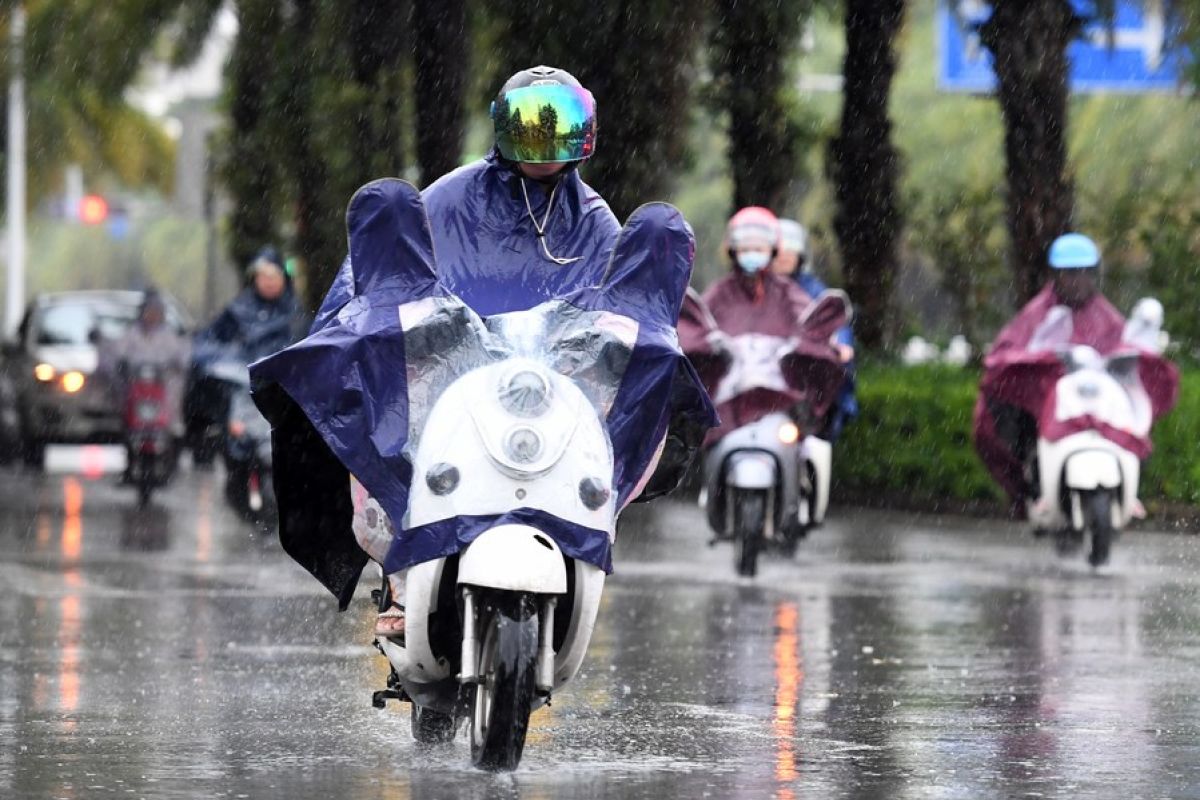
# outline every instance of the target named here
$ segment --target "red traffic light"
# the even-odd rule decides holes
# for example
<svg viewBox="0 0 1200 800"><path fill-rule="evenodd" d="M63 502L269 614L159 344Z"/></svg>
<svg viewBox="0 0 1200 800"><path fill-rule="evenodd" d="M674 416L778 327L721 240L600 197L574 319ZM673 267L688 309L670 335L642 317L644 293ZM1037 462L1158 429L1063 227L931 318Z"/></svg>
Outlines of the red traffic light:
<svg viewBox="0 0 1200 800"><path fill-rule="evenodd" d="M98 195L86 195L80 200L79 209L79 219L85 224L100 224L107 219L109 211L108 203L104 198Z"/></svg>

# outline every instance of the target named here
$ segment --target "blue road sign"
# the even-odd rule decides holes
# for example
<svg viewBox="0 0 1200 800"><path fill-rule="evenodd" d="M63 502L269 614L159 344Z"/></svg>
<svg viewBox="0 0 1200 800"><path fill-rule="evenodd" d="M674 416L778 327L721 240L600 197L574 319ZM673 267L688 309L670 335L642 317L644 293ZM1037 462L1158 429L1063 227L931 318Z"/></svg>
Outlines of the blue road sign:
<svg viewBox="0 0 1200 800"><path fill-rule="evenodd" d="M1071 0L1078 14L1088 20L1082 36L1068 46L1071 89L1076 92L1117 92L1130 93L1175 91L1179 85L1183 66L1187 61L1186 52L1165 49L1170 37L1161 0L1118 0L1115 22L1111 30L1097 18L1094 0ZM978 27L991 16L991 4L985 0L940 0L936 18L939 51L938 84L942 90L984 93L993 91L996 83L991 55L979 39Z"/></svg>

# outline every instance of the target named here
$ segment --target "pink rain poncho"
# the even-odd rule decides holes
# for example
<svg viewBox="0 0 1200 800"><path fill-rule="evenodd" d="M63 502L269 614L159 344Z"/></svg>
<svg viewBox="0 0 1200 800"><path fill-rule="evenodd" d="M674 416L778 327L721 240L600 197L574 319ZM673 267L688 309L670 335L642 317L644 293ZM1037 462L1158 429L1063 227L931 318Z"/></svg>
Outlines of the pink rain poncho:
<svg viewBox="0 0 1200 800"><path fill-rule="evenodd" d="M705 445L711 445L736 428L756 421L768 413L802 406L813 419L823 419L844 378L844 369L830 343L830 336L845 320L846 310L840 301L816 305L795 282L767 272L750 279L735 273L717 281L699 298L691 295L685 300L678 327L681 345L716 403L721 425L709 432ZM751 336L777 337L781 344L786 342L786 352L778 361L784 385L774 388L756 388L727 397L721 388L732 364L731 356L717 342L712 332L719 331L725 341Z"/></svg>
<svg viewBox="0 0 1200 800"><path fill-rule="evenodd" d="M1024 491L1023 466L1014 447L1018 444L997 431L997 415L1020 410L1035 420L1045 419L1046 402L1052 402L1055 386L1065 370L1057 349L1069 345L1088 345L1103 356L1132 347L1123 341L1126 320L1098 291L1079 309L1068 309L1058 297L1052 281L1040 292L1001 330L984 360L984 373L974 413L975 447L990 472L1014 501L1020 499ZM1174 366L1153 352L1140 350L1139 375L1151 402L1154 419L1173 407L1178 389L1178 374ZM1097 426L1110 439L1144 458L1151 452L1148 437L1134 437ZM1054 441L1089 425L1087 419L1062 423L1052 421L1037 433Z"/></svg>

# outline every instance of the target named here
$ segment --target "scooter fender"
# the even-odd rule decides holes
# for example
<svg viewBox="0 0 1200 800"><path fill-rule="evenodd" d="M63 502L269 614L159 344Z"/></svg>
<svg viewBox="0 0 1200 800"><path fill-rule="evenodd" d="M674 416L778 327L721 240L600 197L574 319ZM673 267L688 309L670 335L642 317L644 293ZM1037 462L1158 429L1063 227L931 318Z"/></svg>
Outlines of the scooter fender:
<svg viewBox="0 0 1200 800"><path fill-rule="evenodd" d="M1094 431L1083 431L1053 442L1040 438L1037 445L1042 498L1059 498L1062 487L1079 491L1087 491L1099 488L1120 488L1118 511L1120 527L1128 524L1136 504L1140 477L1140 462L1135 454L1118 447ZM1074 523L1058 502L1030 503L1030 520L1040 527L1050 529Z"/></svg>
<svg viewBox="0 0 1200 800"><path fill-rule="evenodd" d="M803 449L804 460L811 466L815 478L813 512L812 523L821 523L825 518L829 502L832 468L832 446L830 442L815 436L809 435L804 438Z"/></svg>
<svg viewBox="0 0 1200 800"><path fill-rule="evenodd" d="M725 482L728 487L740 489L765 490L773 488L777 482L776 465L774 458L768 454L760 452L745 451L736 453L730 456L726 465Z"/></svg>
<svg viewBox="0 0 1200 800"><path fill-rule="evenodd" d="M541 594L564 594L567 590L566 562L557 544L548 536L535 528L521 525L501 525L486 531L476 538L460 556L458 576L458 583L503 590Z"/></svg>
<svg viewBox="0 0 1200 800"><path fill-rule="evenodd" d="M1117 457L1112 453L1100 450L1090 450L1072 454L1065 462L1065 479L1067 488L1086 491L1102 488L1114 489L1121 485L1121 469Z"/></svg>

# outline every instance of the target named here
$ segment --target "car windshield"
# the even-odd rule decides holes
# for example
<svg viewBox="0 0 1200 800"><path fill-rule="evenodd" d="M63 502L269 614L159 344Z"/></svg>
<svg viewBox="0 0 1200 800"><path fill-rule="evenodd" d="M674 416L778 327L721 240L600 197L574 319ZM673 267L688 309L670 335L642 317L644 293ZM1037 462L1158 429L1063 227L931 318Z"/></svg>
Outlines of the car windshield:
<svg viewBox="0 0 1200 800"><path fill-rule="evenodd" d="M106 339L118 339L135 319L137 311L135 307L75 303L49 306L42 311L37 329L37 343L41 345L86 345L95 341L95 337Z"/></svg>

